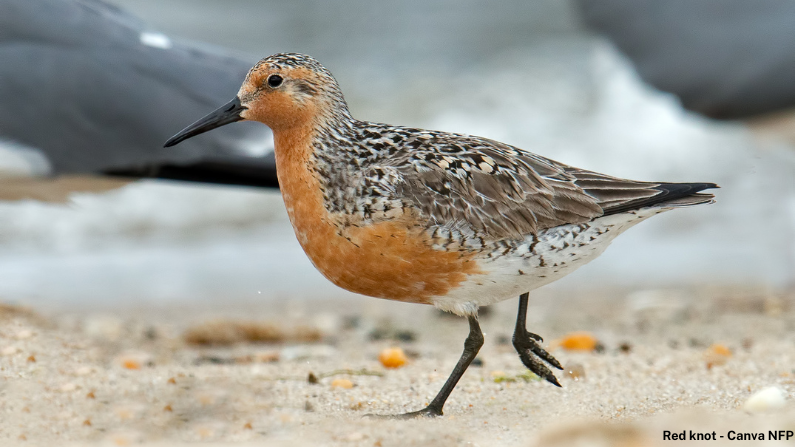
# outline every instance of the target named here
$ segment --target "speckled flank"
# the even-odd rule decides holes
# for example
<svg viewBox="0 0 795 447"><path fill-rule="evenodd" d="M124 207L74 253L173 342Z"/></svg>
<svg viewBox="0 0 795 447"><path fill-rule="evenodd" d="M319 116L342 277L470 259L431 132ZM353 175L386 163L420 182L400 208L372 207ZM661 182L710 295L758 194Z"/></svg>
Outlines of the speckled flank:
<svg viewBox="0 0 795 447"><path fill-rule="evenodd" d="M246 109L240 116L268 124L274 131L278 175L288 212L300 243L316 267L335 284L351 291L382 298L431 304L461 314L474 314L477 306L507 299L562 277L600 254L613 238L637 222L669 208L710 202L714 196L698 192L716 186L709 183L654 183L626 180L572 167L490 139L360 121L350 115L342 93L330 72L308 55L280 54L265 58L252 69L238 95Z"/></svg>
<svg viewBox="0 0 795 447"><path fill-rule="evenodd" d="M447 295L435 298L432 304L441 309L462 315L473 313L478 307L502 301L558 280L601 255L615 237L643 220L672 208L644 208L636 212L600 217L588 223L564 225L542 231L537 236L532 235L521 241L513 241L494 245L494 249L478 262L484 274L471 277L468 281Z"/></svg>

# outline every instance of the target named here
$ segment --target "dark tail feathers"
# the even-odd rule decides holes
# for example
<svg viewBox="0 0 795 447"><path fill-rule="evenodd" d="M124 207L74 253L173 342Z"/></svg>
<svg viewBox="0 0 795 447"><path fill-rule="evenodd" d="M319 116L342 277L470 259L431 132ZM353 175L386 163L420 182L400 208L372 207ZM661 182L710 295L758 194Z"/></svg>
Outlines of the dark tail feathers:
<svg viewBox="0 0 795 447"><path fill-rule="evenodd" d="M666 207L664 206L678 207L694 205L713 202L714 195L707 193L700 193L701 190L719 188L719 186L713 183L662 183L652 188L660 191L656 195L628 202L622 203L614 207L608 207L604 209L604 215L609 215L616 214L653 206Z"/></svg>

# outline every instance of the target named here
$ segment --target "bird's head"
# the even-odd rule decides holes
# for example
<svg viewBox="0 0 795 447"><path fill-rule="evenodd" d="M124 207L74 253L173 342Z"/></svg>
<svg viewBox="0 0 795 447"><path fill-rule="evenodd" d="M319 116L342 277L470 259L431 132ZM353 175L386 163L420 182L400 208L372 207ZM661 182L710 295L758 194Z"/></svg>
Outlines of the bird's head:
<svg viewBox="0 0 795 447"><path fill-rule="evenodd" d="M277 134L283 131L309 126L322 125L330 120L350 119L346 103L336 81L328 70L310 56L293 53L280 53L261 60L248 73L238 93L234 99L181 131L166 142L165 146L170 147L184 140L227 124L243 120L259 121L269 126Z"/></svg>

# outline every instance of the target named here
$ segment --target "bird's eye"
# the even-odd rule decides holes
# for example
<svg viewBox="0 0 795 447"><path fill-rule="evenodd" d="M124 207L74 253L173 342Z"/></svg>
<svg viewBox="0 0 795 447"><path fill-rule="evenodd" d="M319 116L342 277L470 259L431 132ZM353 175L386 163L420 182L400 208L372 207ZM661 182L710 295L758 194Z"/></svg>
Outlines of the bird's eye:
<svg viewBox="0 0 795 447"><path fill-rule="evenodd" d="M268 76L267 82L268 86L272 87L273 88L279 87L282 83L283 82L283 78L279 75L275 74Z"/></svg>

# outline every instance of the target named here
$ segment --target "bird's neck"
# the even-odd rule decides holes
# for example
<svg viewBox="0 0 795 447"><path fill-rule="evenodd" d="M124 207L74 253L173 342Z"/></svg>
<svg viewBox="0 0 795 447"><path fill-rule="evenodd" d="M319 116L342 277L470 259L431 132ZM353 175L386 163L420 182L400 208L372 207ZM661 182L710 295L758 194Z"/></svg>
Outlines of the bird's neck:
<svg viewBox="0 0 795 447"><path fill-rule="evenodd" d="M274 130L275 155L279 184L288 214L294 226L298 223L297 220L305 220L306 216L317 215L322 205L322 196L317 175L314 171L315 159L314 154L314 141L316 137L316 129L312 126L303 126L286 130Z"/></svg>

